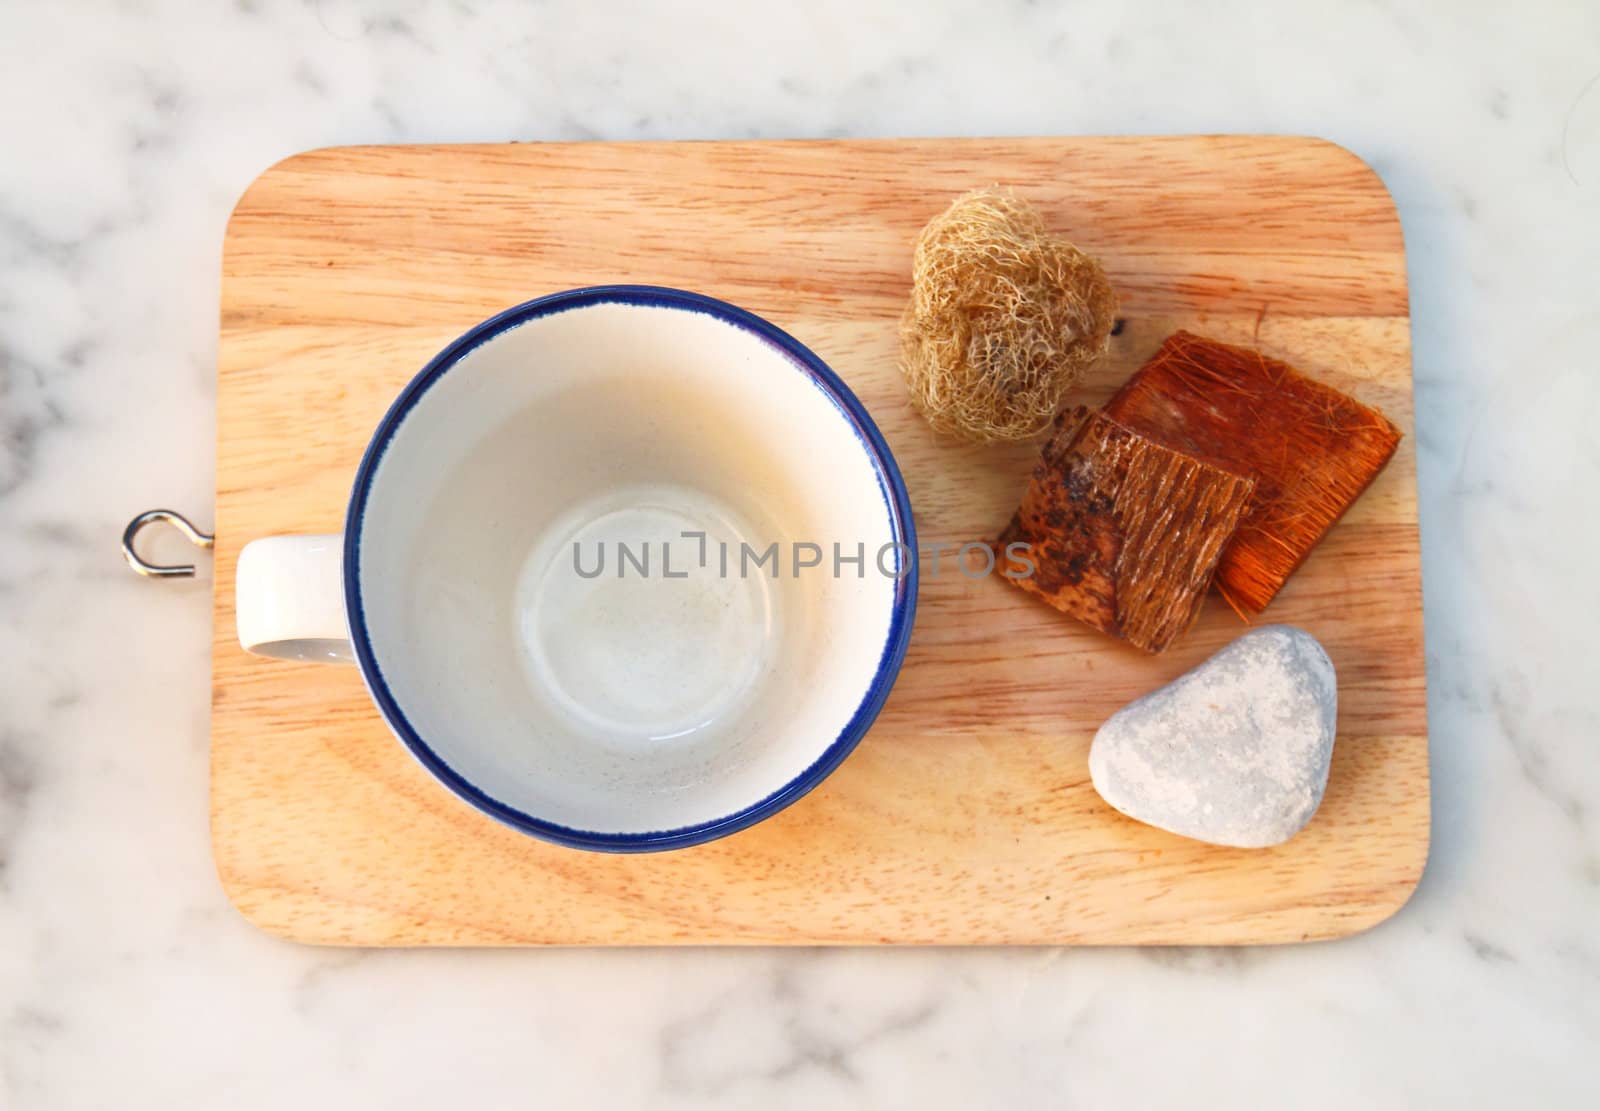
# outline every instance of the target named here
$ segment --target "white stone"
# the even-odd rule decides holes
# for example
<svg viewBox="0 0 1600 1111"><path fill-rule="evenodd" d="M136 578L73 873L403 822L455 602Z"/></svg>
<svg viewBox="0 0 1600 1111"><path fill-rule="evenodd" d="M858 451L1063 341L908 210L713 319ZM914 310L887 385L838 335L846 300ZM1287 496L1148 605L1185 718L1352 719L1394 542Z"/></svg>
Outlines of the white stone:
<svg viewBox="0 0 1600 1111"><path fill-rule="evenodd" d="M1118 710L1097 732L1088 758L1093 785L1104 800L1125 815L1173 833L1211 843L1244 848L1266 847L1286 841L1309 823L1324 795L1336 727L1336 674L1327 653L1312 635L1295 627L1277 625L1252 630L1180 678Z"/></svg>

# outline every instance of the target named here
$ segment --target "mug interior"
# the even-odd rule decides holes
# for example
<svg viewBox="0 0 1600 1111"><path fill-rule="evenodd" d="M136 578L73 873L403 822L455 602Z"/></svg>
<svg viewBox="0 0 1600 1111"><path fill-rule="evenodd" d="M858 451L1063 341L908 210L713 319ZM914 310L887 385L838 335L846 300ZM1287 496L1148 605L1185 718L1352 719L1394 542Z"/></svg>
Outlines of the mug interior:
<svg viewBox="0 0 1600 1111"><path fill-rule="evenodd" d="M558 295L503 313L453 344L411 384L382 423L359 473L347 531L346 575L353 642L370 688L397 732L428 767L475 804L531 832L588 848L660 848L715 837L766 815L811 788L854 746L886 695L906 646L915 591L910 510L891 456L854 396L803 346L751 315L692 293L613 286Z"/></svg>

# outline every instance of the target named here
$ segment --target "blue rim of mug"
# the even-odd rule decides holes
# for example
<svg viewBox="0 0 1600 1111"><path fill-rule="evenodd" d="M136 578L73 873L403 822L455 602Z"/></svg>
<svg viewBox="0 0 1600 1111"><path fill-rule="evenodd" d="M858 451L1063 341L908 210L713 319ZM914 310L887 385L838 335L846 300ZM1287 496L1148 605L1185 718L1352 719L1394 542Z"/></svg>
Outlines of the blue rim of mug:
<svg viewBox="0 0 1600 1111"><path fill-rule="evenodd" d="M716 298L672 288L640 285L604 285L569 290L527 301L479 323L443 349L407 384L380 421L358 467L344 529L343 583L352 643L359 669L380 712L414 757L445 786L481 811L527 834L568 847L609 852L642 852L680 848L711 841L744 829L782 810L815 788L851 753L877 717L897 677L909 643L916 608L918 565L914 520L907 490L892 453L859 399L815 353L781 329L754 314ZM902 558L909 560L909 570L896 580L889 632L872 682L847 724L816 760L783 787L732 814L685 827L637 833L609 833L577 829L536 817L496 799L464 777L439 756L410 723L384 679L372 646L363 607L359 558L365 512L376 473L397 430L431 386L472 351L513 328L542 317L601 304L670 308L706 314L746 331L773 346L829 396L871 457Z"/></svg>

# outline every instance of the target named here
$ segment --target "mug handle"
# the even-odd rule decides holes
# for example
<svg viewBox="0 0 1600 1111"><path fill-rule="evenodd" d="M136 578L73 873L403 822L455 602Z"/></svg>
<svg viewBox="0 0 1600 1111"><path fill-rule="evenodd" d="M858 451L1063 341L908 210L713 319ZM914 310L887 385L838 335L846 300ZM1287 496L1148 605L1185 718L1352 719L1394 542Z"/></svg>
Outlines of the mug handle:
<svg viewBox="0 0 1600 1111"><path fill-rule="evenodd" d="M258 655L284 659L327 662L353 662L355 658L349 638L342 577L343 536L339 534L266 537L248 542L240 552L235 579L236 625L241 648Z"/></svg>

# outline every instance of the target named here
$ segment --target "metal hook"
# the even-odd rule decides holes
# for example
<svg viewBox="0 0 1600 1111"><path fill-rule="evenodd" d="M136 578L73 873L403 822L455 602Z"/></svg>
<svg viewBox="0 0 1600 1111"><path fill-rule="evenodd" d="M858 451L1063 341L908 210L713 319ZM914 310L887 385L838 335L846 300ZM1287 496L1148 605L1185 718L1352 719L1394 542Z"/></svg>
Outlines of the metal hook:
<svg viewBox="0 0 1600 1111"><path fill-rule="evenodd" d="M196 570L195 565L153 565L142 559L136 552L134 546L135 539L145 526L155 521L164 521L173 525L192 543L202 549L212 549L215 538L200 531L182 515L174 511L163 509L156 509L139 514L127 526L122 537L122 552L129 566L140 575L148 577L193 577Z"/></svg>

